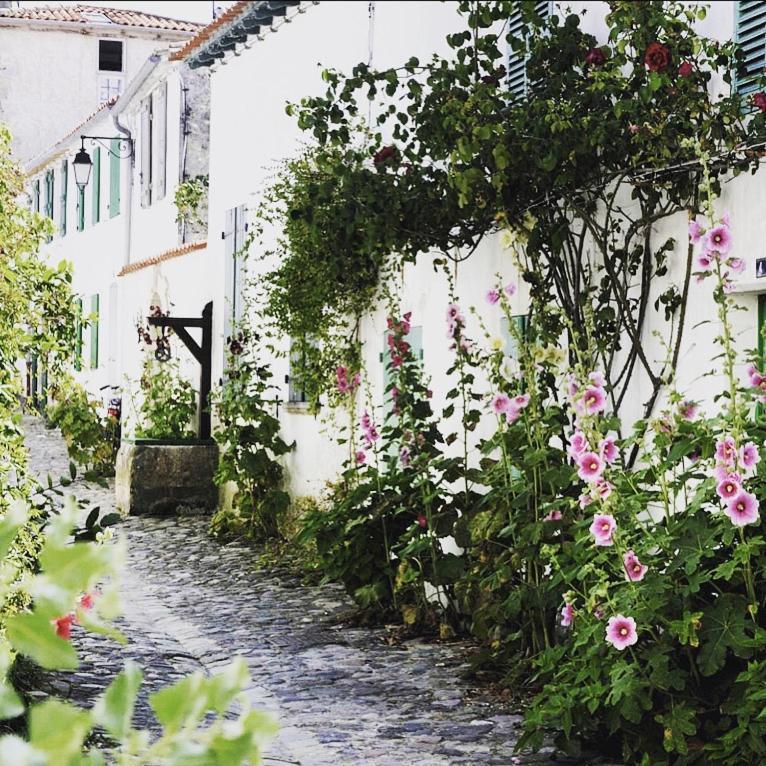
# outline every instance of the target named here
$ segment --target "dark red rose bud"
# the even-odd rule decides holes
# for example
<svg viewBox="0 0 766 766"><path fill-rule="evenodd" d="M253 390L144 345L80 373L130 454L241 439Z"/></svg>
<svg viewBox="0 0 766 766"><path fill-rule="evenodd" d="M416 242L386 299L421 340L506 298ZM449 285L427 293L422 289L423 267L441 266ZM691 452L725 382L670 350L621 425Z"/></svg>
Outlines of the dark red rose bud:
<svg viewBox="0 0 766 766"><path fill-rule="evenodd" d="M606 60L606 57L602 48L594 47L589 50L585 59L586 64L590 66L600 66L604 64Z"/></svg>
<svg viewBox="0 0 766 766"><path fill-rule="evenodd" d="M375 166L378 166L393 158L397 155L397 149L393 146L385 146L373 155L373 162Z"/></svg>
<svg viewBox="0 0 766 766"><path fill-rule="evenodd" d="M752 95L751 99L752 105L762 112L766 112L766 92L757 92Z"/></svg>
<svg viewBox="0 0 766 766"><path fill-rule="evenodd" d="M687 61L683 61L679 67L678 72L679 76L683 78L687 78L691 77L694 73L694 68L691 62Z"/></svg>

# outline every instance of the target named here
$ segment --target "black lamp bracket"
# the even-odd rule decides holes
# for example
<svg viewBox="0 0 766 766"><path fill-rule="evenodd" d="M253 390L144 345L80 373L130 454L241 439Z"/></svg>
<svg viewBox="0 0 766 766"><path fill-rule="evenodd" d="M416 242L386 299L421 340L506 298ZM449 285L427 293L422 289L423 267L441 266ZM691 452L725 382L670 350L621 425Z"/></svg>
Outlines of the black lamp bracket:
<svg viewBox="0 0 766 766"><path fill-rule="evenodd" d="M85 149L84 144L87 139L93 144L99 143L109 154L118 158L128 158L133 156L134 148L134 144L133 139L121 136L95 136L81 135L81 151ZM112 144L115 140L119 142L118 145L119 149L116 153L112 148Z"/></svg>

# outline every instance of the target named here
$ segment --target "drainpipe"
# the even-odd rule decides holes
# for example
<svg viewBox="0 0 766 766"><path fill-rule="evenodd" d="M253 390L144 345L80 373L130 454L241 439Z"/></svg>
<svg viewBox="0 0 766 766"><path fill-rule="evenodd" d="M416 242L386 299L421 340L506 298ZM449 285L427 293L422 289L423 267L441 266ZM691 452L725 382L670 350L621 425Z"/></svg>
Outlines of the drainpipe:
<svg viewBox="0 0 766 766"><path fill-rule="evenodd" d="M161 61L161 56L157 53L153 53L147 60L115 104L109 107L110 112L115 129L129 141L133 142L132 132L120 122L120 115L123 109L127 107L135 94ZM124 219L124 236L125 248L123 260L123 266L128 265L131 261L131 254L132 228L131 224L132 214L135 161L135 144L132 143L134 150L131 155L127 183Z"/></svg>

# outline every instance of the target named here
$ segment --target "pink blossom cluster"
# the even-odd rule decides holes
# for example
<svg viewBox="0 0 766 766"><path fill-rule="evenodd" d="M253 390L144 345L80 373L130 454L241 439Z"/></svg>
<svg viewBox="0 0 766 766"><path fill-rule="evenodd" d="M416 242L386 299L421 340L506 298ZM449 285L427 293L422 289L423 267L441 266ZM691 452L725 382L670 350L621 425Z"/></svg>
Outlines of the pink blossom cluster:
<svg viewBox="0 0 766 766"><path fill-rule="evenodd" d="M616 461L619 455L619 449L616 443L616 436L615 432L610 432L598 442L596 449L591 447L584 432L578 428L571 437L568 452L569 456L578 467L578 476L590 485L589 491L583 494L580 499L580 505L584 508L599 499L604 500L611 494L613 487L603 476L606 467Z"/></svg>
<svg viewBox="0 0 766 766"><path fill-rule="evenodd" d="M733 436L727 435L716 442L714 475L717 481L717 493L724 505L724 512L735 526L743 526L757 522L759 518L759 503L755 495L744 489L744 478L753 474L760 459L759 450L753 442L747 442L739 448Z"/></svg>
<svg viewBox="0 0 766 766"><path fill-rule="evenodd" d="M589 373L587 385L581 387L573 375L570 376L568 383L568 393L577 414L581 416L586 415L594 415L606 410L606 399L605 380L603 374L599 370Z"/></svg>
<svg viewBox="0 0 766 766"><path fill-rule="evenodd" d="M508 423L514 423L520 416L522 411L529 403L531 397L527 394L522 394L511 397L503 393L498 393L491 399L491 407L494 413L501 418L503 415Z"/></svg>
<svg viewBox="0 0 766 766"><path fill-rule="evenodd" d="M361 374L358 372L354 373L349 379L349 371L347 367L343 365L339 365L336 369L336 387L339 393L344 394L352 394L361 383Z"/></svg>
<svg viewBox="0 0 766 766"><path fill-rule="evenodd" d="M359 423L362 433L366 450L370 449L373 445L381 437L374 423L371 416L366 409L362 415ZM355 462L360 466L366 464L367 460L367 452L363 449L358 449L355 453Z"/></svg>
<svg viewBox="0 0 766 766"><path fill-rule="evenodd" d="M759 402L766 403L766 376L759 371L753 363L747 365L746 371L749 379L750 386L758 391L759 393L757 398Z"/></svg>
<svg viewBox="0 0 766 766"><path fill-rule="evenodd" d="M474 346L473 342L464 336L465 318L458 304L452 303L448 305L446 314L447 328L447 337L453 341L449 348L452 351L458 350L463 353L469 353L473 350Z"/></svg>
<svg viewBox="0 0 766 766"><path fill-rule="evenodd" d="M404 338L411 331L411 312L406 312L401 319L397 321L392 317L387 317L387 326L390 332L387 335L386 339L390 354L392 367L398 367L402 365L404 361L404 357L409 353L411 346Z"/></svg>
<svg viewBox="0 0 766 766"><path fill-rule="evenodd" d="M733 240L728 213L721 218L721 221L707 229L696 219L691 220L688 227L690 242L694 245L700 245L702 250L696 259L699 270L698 281L713 271L715 264L719 263L722 267L721 277L723 282L723 289L728 292L733 285L730 275L742 273L746 267L744 259L729 256L733 244Z"/></svg>
<svg viewBox="0 0 766 766"><path fill-rule="evenodd" d="M491 288L486 292L485 297L486 301L491 305L495 305L500 301L501 293L499 289L495 288ZM509 297L512 297L516 292L516 284L510 283L503 288L503 292Z"/></svg>

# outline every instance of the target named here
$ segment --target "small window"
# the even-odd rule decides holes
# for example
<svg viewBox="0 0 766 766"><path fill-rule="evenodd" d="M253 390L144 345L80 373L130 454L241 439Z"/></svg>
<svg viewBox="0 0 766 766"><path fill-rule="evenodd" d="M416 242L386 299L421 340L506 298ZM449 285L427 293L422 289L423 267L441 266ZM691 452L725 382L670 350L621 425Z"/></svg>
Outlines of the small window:
<svg viewBox="0 0 766 766"><path fill-rule="evenodd" d="M509 319L504 317L501 321L501 334L505 342L505 353L514 360L519 360L521 353L520 343L524 343L528 336L528 317L525 313L521 315L514 315ZM515 330L511 331L511 321Z"/></svg>
<svg viewBox="0 0 766 766"><path fill-rule="evenodd" d="M288 387L288 403L293 404L301 404L307 401L306 393L301 384L300 377L301 372L305 365L305 347L303 343L292 341L291 344L289 360L289 372L287 377Z"/></svg>
<svg viewBox="0 0 766 766"><path fill-rule="evenodd" d="M123 72L123 42L118 40L99 40L99 71L112 72Z"/></svg>

